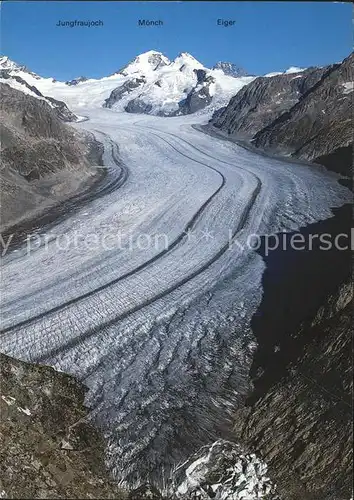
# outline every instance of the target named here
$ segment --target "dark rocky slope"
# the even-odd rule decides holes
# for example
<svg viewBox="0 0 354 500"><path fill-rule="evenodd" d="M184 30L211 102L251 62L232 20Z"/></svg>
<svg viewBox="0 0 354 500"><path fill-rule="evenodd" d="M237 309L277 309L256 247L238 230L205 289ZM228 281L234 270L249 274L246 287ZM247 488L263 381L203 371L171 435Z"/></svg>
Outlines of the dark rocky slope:
<svg viewBox="0 0 354 500"><path fill-rule="evenodd" d="M243 88L231 99L227 107L213 117L212 121L212 125L238 137L251 139L256 132L271 124L273 120L296 104L299 100L312 86L318 82L326 71L324 68L310 68L305 71L297 73L283 74L271 77L259 77Z"/></svg>
<svg viewBox="0 0 354 500"><path fill-rule="evenodd" d="M353 134L352 120L353 106L353 73L354 55L352 54L341 63L322 68L311 68L297 74L285 74L272 77L264 77L258 78L245 87L231 100L227 107L215 114L210 123L213 127L237 139L250 141L257 147L272 153L289 155L309 161L320 163L335 171L347 175L351 174Z"/></svg>
<svg viewBox="0 0 354 500"><path fill-rule="evenodd" d="M64 124L58 117L58 113L50 107L48 103L17 90L6 84L0 84L1 99L0 110L1 158L0 162L1 204L1 230L3 231L14 225L37 216L40 212L61 202L65 199L89 186L98 178L96 169L91 168L92 164L97 165L101 163L101 146L90 136L84 136L72 128Z"/></svg>
<svg viewBox="0 0 354 500"><path fill-rule="evenodd" d="M95 428L86 420L88 410L84 405L85 388L72 377L46 366L32 365L0 354L1 379L0 462L0 486L1 498L24 499L55 498L68 499L127 498L108 478L104 469L104 455L102 438Z"/></svg>
<svg viewBox="0 0 354 500"><path fill-rule="evenodd" d="M328 155L334 155L342 149L347 151L352 148L353 138L353 87L348 87L354 79L354 53L340 64L329 68L317 84L312 87L303 95L302 99L290 109L288 113L283 114L270 125L257 133L252 141L257 147L292 155L305 160L315 161ZM340 165L334 165L334 170L345 172Z"/></svg>
<svg viewBox="0 0 354 500"><path fill-rule="evenodd" d="M351 496L352 472L352 414L351 410L352 380L351 344L352 338L352 309L351 250L323 250L317 241L312 250L296 251L274 250L267 257L261 249L267 267L263 277L264 294L262 303L253 320L252 327L259 345L251 371L254 387L244 408L235 414L235 437L245 446L255 451L267 462L271 476L277 484L281 496L287 500L349 500ZM347 206L337 210L332 219L311 225L301 231L308 241L311 235L329 233L333 239L340 234L350 234L351 209ZM344 245L349 242L342 237L339 244ZM286 236L288 248L292 234Z"/></svg>

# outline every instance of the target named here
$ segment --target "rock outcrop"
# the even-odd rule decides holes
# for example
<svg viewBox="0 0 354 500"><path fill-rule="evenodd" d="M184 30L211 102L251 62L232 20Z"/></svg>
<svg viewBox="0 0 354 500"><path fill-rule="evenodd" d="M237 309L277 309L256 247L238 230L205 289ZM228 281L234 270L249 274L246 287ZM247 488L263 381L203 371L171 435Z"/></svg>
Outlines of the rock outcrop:
<svg viewBox="0 0 354 500"><path fill-rule="evenodd" d="M84 82L88 80L88 78L83 76L81 76L72 80L66 81L65 84L69 86L75 86L82 82Z"/></svg>
<svg viewBox="0 0 354 500"><path fill-rule="evenodd" d="M146 83L146 79L142 76L143 77L138 77L124 82L121 86L113 90L110 95L105 101L103 107L110 108L121 99L125 96L130 93L135 89ZM130 101L129 104L133 107L135 101Z"/></svg>
<svg viewBox="0 0 354 500"><path fill-rule="evenodd" d="M1 231L6 230L10 227L35 217L44 210L52 207L89 186L98 178L97 170L92 168L92 164L99 165L101 161L101 147L91 136L84 136L58 119L58 112L53 110L45 100L38 99L15 89L6 84L0 83L1 98L0 109L1 122L0 126L1 140L0 180L1 184Z"/></svg>
<svg viewBox="0 0 354 500"><path fill-rule="evenodd" d="M128 102L128 103L125 107L125 111L130 112L128 113L147 114L152 110L152 106L150 103L146 103L143 99L139 98L135 98Z"/></svg>
<svg viewBox="0 0 354 500"><path fill-rule="evenodd" d="M174 113L176 115L186 114L190 114L203 109L212 102L213 94L211 90L216 81L211 75L208 75L206 71L202 69L194 70L197 77L197 83L195 87L190 91L186 98L179 103L179 110Z"/></svg>
<svg viewBox="0 0 354 500"><path fill-rule="evenodd" d="M52 498L71 499L95 499L100 498L123 499L127 496L107 477L104 466L104 443L99 433L87 420L88 410L84 405L85 387L72 377L46 366L32 365L0 354L1 383L0 458L0 486L1 498L18 499L48 499Z"/></svg>

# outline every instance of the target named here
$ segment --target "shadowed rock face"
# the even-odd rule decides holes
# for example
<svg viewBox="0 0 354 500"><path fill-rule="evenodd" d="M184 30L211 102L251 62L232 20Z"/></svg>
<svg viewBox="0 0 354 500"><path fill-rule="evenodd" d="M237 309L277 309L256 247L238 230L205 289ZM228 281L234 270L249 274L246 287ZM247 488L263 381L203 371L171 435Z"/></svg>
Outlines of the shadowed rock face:
<svg viewBox="0 0 354 500"><path fill-rule="evenodd" d="M351 270L351 250L321 250L319 243L314 243L312 251L286 251L279 249L270 252L267 257L264 253L264 248L259 249L267 265L262 281L264 293L262 303L252 321L252 327L259 345L255 355L251 372L254 387L244 409L235 413L235 435L236 439L262 457L265 461L282 497L288 500L350 500L352 488L352 361L351 357L353 289L350 278ZM339 234L350 233L351 219L351 206L345 206L335 211L335 217L303 228L300 233L307 239L310 235L329 234L333 240ZM286 237L288 245L293 234L289 233Z"/></svg>
<svg viewBox="0 0 354 500"><path fill-rule="evenodd" d="M125 107L125 111L132 113L142 114L149 113L152 109L152 105L148 103L146 103L142 100L138 98L137 98L128 102L127 106Z"/></svg>
<svg viewBox="0 0 354 500"><path fill-rule="evenodd" d="M343 286L337 296L332 297L320 308L311 325L305 323L297 333L299 340L292 339L296 351L302 343L298 360L290 362L288 367L289 373L273 385L252 404L245 423L237 432L238 437L263 456L268 462L272 476L276 479L280 492L289 500L304 498L311 500L349 500L351 491L352 450L351 395L351 315L352 306L347 299L349 285L346 290Z"/></svg>
<svg viewBox="0 0 354 500"><path fill-rule="evenodd" d="M110 95L105 101L102 107L110 108L124 96L132 92L136 88L146 83L146 79L143 77L139 78L135 78L131 80L125 82L119 87L113 90ZM133 101L131 101L132 105L133 107Z"/></svg>
<svg viewBox="0 0 354 500"><path fill-rule="evenodd" d="M179 103L179 110L174 114L178 115L185 114L190 114L200 110L206 107L212 100L212 96L210 92L210 88L211 84L215 83L215 79L211 76L207 76L206 71L202 70L195 70L197 78L197 85L191 90L186 99Z"/></svg>
<svg viewBox="0 0 354 500"><path fill-rule="evenodd" d="M281 116L270 125L256 134L252 142L257 146L266 149L283 151L303 159L313 161L322 157L339 153L341 148L350 148L353 141L352 115L353 111L353 87L349 87L353 79L354 55L352 54L339 65L329 68L317 84L310 88L299 102L291 108L288 113ZM333 165L334 170L345 172L349 172L349 168L343 168L339 165Z"/></svg>
<svg viewBox="0 0 354 500"><path fill-rule="evenodd" d="M97 431L87 420L88 409L84 405L85 387L72 377L56 371L50 367L28 364L0 354L1 382L1 411L0 434L1 438L0 485L1 497L17 499L58 498L82 499L87 498L108 498L121 499L125 498L119 490L108 478L104 469L103 440Z"/></svg>
<svg viewBox="0 0 354 500"><path fill-rule="evenodd" d="M23 220L35 217L39 212L60 202L84 188L87 183L93 182L96 177L96 170L91 168L88 156L93 149L97 152L90 157L96 166L100 161L100 153L95 142L81 135L75 130L61 122L57 114L45 100L38 99L15 89L6 84L0 84L1 99L0 108L1 122L0 126L1 140L0 180L1 184L1 229L3 230Z"/></svg>

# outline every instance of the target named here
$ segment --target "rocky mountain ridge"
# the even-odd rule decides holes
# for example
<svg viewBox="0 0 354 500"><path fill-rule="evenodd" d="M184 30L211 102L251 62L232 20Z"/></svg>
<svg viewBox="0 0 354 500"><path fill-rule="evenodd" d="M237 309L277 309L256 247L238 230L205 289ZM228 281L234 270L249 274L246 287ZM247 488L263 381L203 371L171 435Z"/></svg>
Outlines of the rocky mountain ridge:
<svg viewBox="0 0 354 500"><path fill-rule="evenodd" d="M217 69L221 70L227 75L235 77L235 78L245 76L249 76L248 72L243 69L243 68L239 67L235 64L230 62L219 61L213 66L213 70Z"/></svg>
<svg viewBox="0 0 354 500"><path fill-rule="evenodd" d="M36 74L30 71L25 65L21 65L11 60L9 57L5 56L0 56L0 69L3 70L11 72L11 74L23 72L27 73L34 77L34 78L39 79L40 77Z"/></svg>
<svg viewBox="0 0 354 500"><path fill-rule="evenodd" d="M301 98L314 84L318 82L326 71L326 69L311 68L297 73L292 73L277 75L270 77L259 77L238 92L231 100L227 107L220 111L217 116L213 118L211 123L216 127L222 130L227 130L228 134L233 135L233 134L246 139L251 139L258 131L271 124L278 116L287 111L301 99Z"/></svg>
<svg viewBox="0 0 354 500"><path fill-rule="evenodd" d="M10 69L0 69L0 83L6 83L12 87L34 97L35 97L48 103L50 107L52 107L54 111L57 115L59 119L65 122L76 122L80 121L80 118L70 111L66 104L62 101L52 98L54 97L45 96L33 85L29 85L24 79L16 74L11 74Z"/></svg>
<svg viewBox="0 0 354 500"><path fill-rule="evenodd" d="M306 160L326 163L331 155L333 161L327 165L342 174L350 175L352 161L344 162L343 149L351 156L353 140L353 108L354 54L352 54L341 63L328 67L318 82L306 90L299 101L291 108L287 114L279 116L269 127L265 127L255 135L252 141L256 146L264 149L287 154Z"/></svg>
<svg viewBox="0 0 354 500"><path fill-rule="evenodd" d="M287 73L270 77L259 77L242 89L234 96L226 107L215 113L210 123L212 127L221 131L236 139L249 141L257 147L272 153L291 155L306 160L321 163L338 172L350 175L353 135L352 131L353 89L353 71L354 57L352 53L340 64L331 65L323 68L309 68L296 73Z"/></svg>

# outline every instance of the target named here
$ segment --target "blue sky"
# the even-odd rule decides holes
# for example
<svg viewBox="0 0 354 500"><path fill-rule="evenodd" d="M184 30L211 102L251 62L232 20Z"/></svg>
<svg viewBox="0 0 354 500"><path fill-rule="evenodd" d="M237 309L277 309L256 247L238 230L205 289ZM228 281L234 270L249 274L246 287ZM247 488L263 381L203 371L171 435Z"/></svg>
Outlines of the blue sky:
<svg viewBox="0 0 354 500"><path fill-rule="evenodd" d="M313 65L324 65L340 61L352 51L352 4L316 2L109 2L102 1L92 2L81 1L71 2L14 2L1 2L1 49L3 54L44 76L52 76L59 80L68 79L81 75L97 78L111 74L137 55L150 49L159 50L172 59L184 51L190 53L208 67L220 60L233 62L254 74L260 75L272 71L280 71L292 66L307 67ZM60 28L55 26L59 20L102 20L105 26L94 28ZM163 27L137 27L138 18L161 19L164 23ZM234 27L218 27L216 23L218 18L236 20Z"/></svg>

